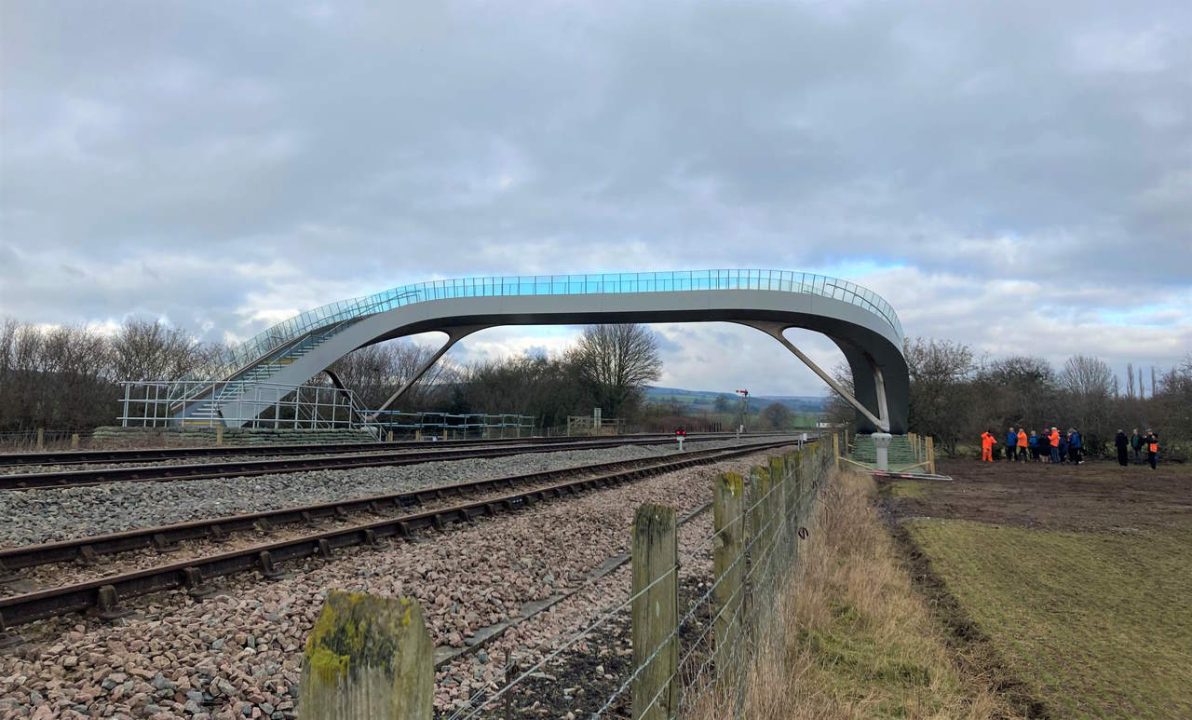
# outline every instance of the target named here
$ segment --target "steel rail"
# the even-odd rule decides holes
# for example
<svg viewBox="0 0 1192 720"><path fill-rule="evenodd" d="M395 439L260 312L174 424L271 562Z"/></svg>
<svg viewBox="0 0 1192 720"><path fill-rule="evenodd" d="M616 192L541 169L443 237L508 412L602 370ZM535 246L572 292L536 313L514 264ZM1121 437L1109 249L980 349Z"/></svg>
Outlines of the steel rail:
<svg viewBox="0 0 1192 720"><path fill-rule="evenodd" d="M0 599L0 631L35 621L82 611L95 610L101 618L114 618L126 613L117 606L120 600L181 588L200 595L208 590L206 583L209 579L258 570L267 578L277 576L276 563L314 556L331 558L335 550L358 545L376 545L382 538L407 537L424 528L445 529L448 525L530 506L537 502L618 484L683 468L792 444L790 440L693 453L645 468L629 468L498 497L322 531L295 538L256 545L224 553L201 557Z"/></svg>
<svg viewBox="0 0 1192 720"><path fill-rule="evenodd" d="M585 473L604 472L631 467L647 467L653 463L667 463L673 456L613 461L541 471L527 474L425 487L417 490L367 496L300 506L196 520L52 542L0 549L0 573L52 564L79 561L91 563L95 557L150 548L168 552L179 542L198 540L221 540L230 533L268 530L275 526L302 523L309 524L322 519L345 519L349 514L365 512L382 513L395 508L400 509L420 506L432 500L481 493ZM687 457L696 458L722 451L724 447L684 453ZM772 442L760 442L747 447L772 447Z"/></svg>
<svg viewBox="0 0 1192 720"><path fill-rule="evenodd" d="M396 450L453 446L495 445L517 443L563 443L583 438L564 436L560 437L537 437L447 440L439 441L426 440L410 441L313 444L292 444L241 446L218 446L171 448L125 449L14 453L0 453L0 467L14 467L34 465L79 465L91 463L117 464L148 461L244 455L307 455ZM690 440L735 437L735 433L709 432L689 435ZM674 438L670 433L644 433L617 437L636 438Z"/></svg>
<svg viewBox="0 0 1192 720"><path fill-rule="evenodd" d="M441 460L446 461L475 458L493 458L514 455L603 448L612 446L660 444L664 438L617 438L573 440L569 442L514 444L457 449L446 449L355 454L340 454L315 457L245 460L215 463L123 467L0 475L0 490L20 490L44 488L66 488L115 482L157 482L238 477L299 472L317 470L409 465Z"/></svg>

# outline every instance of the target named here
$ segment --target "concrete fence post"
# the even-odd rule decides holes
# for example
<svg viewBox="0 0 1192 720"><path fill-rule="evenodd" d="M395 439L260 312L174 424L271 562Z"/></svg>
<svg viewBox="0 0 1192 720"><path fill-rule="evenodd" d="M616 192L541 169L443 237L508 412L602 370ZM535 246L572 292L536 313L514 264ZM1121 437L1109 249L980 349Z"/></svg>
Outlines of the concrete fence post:
<svg viewBox="0 0 1192 720"><path fill-rule="evenodd" d="M433 649L418 602L408 598L395 599L333 590L327 596L321 613L307 639L301 670L299 711L303 720L432 720L434 687Z"/></svg>
<svg viewBox="0 0 1192 720"><path fill-rule="evenodd" d="M77 450L80 446L80 433L73 433L71 436L70 446L72 450Z"/></svg>
<svg viewBox="0 0 1192 720"><path fill-rule="evenodd" d="M631 633L634 668L644 668L633 681L631 690L633 717L639 720L670 720L677 711L679 680L677 676L679 644L677 632L678 611L677 546L677 517L674 508L647 503L638 508L634 521L632 542Z"/></svg>
<svg viewBox="0 0 1192 720"><path fill-rule="evenodd" d="M44 451L45 447L45 432L44 428L40 427L36 429L36 449L39 451Z"/></svg>
<svg viewBox="0 0 1192 720"><path fill-rule="evenodd" d="M713 539L714 587L715 627L717 666L728 667L731 663L729 652L740 640L740 613L743 597L744 560L742 556L744 547L744 478L737 473L727 472L720 475L713 480Z"/></svg>
<svg viewBox="0 0 1192 720"><path fill-rule="evenodd" d="M217 424L215 427L215 445L223 445L224 439L224 426L221 424Z"/></svg>

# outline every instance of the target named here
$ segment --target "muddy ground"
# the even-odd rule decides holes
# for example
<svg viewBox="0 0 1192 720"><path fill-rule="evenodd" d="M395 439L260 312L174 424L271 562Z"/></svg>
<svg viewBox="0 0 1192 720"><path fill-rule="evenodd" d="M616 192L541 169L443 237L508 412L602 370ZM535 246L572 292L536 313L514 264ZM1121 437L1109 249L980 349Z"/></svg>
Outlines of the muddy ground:
<svg viewBox="0 0 1192 720"><path fill-rule="evenodd" d="M953 477L953 481L917 481L923 485L906 484L885 495L885 505L897 519L924 517L951 518L1056 530L1128 532L1146 528L1192 525L1192 465L1167 463L1153 470L1147 465L1120 466L1114 461L1088 461L1081 465L1001 462L989 464L966 460L944 460L937 464L937 472Z"/></svg>

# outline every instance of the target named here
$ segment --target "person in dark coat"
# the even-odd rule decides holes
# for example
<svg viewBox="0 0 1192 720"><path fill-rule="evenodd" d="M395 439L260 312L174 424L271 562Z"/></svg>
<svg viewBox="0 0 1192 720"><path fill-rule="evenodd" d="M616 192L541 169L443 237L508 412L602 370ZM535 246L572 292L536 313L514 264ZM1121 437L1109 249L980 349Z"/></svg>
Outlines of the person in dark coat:
<svg viewBox="0 0 1192 720"><path fill-rule="evenodd" d="M1117 451L1117 458L1120 465L1124 467L1129 465L1128 451L1130 446L1130 440L1123 430L1119 429L1116 434L1114 443Z"/></svg>
<svg viewBox="0 0 1192 720"><path fill-rule="evenodd" d="M1137 428L1135 428L1130 439L1131 446L1133 450L1134 458L1135 463L1140 463L1141 459L1140 454L1143 442L1143 440Z"/></svg>

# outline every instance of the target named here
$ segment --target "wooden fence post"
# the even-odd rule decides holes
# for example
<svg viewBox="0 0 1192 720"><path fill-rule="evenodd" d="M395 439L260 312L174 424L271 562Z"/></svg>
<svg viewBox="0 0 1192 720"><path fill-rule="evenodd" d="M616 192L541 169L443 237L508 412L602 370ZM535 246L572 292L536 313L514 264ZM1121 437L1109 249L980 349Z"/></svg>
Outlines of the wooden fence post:
<svg viewBox="0 0 1192 720"><path fill-rule="evenodd" d="M409 598L394 599L333 590L328 593L321 613L307 639L301 673L299 709L303 720L432 720L434 687L433 649L419 603Z"/></svg>
<svg viewBox="0 0 1192 720"><path fill-rule="evenodd" d="M803 523L802 504L804 480L807 474L806 470L807 462L806 457L811 454L811 450L799 450L794 455L794 459L789 464L791 475L789 480L790 486L789 503L787 512L791 519L791 543L792 561L796 562L800 552L798 531Z"/></svg>
<svg viewBox="0 0 1192 720"><path fill-rule="evenodd" d="M772 486L769 469L765 467L752 467L751 472L752 493L749 503L751 509L748 524L750 529L749 540L751 546L750 557L751 591L755 602L750 609L752 613L766 602L762 597L763 582L768 579L769 559L771 551L772 510L773 505L769 496Z"/></svg>
<svg viewBox="0 0 1192 720"><path fill-rule="evenodd" d="M773 531L771 538L774 561L784 566L787 560L786 553L788 537L788 517L785 511L789 486L787 480L785 462L781 456L770 456L769 461L769 468L773 490L771 500Z"/></svg>
<svg viewBox="0 0 1192 720"><path fill-rule="evenodd" d="M215 444L218 446L223 445L224 437L224 426L221 424L217 424L215 428Z"/></svg>
<svg viewBox="0 0 1192 720"><path fill-rule="evenodd" d="M386 436L386 442L391 443L394 441L394 435L393 430L388 430Z"/></svg>
<svg viewBox="0 0 1192 720"><path fill-rule="evenodd" d="M80 446L80 433L73 433L71 436L71 441L70 446L72 450L77 450Z"/></svg>
<svg viewBox="0 0 1192 720"><path fill-rule="evenodd" d="M45 432L44 428L40 427L36 431L36 449L39 451L44 451L45 447Z"/></svg>
<svg viewBox="0 0 1192 720"><path fill-rule="evenodd" d="M926 447L928 467L928 472L931 474L936 474L936 469L934 443L933 436L929 435L926 438Z"/></svg>
<svg viewBox="0 0 1192 720"><path fill-rule="evenodd" d="M722 667L731 662L726 653L740 641L740 617L744 591L742 585L744 574L744 478L736 473L728 472L720 475L713 482L714 495L713 502L714 539L713 544L714 579L717 584L714 589L716 616L715 636L716 640L717 666Z"/></svg>
<svg viewBox="0 0 1192 720"><path fill-rule="evenodd" d="M840 436L839 432L835 432L832 434L833 446L833 456L835 459L837 469L839 468L840 448Z"/></svg>
<svg viewBox="0 0 1192 720"><path fill-rule="evenodd" d="M677 712L678 692L678 642L677 517L674 508L648 503L639 506L635 516L632 541L631 632L634 668L645 666L633 681L631 690L633 717L639 720L668 720Z"/></svg>

